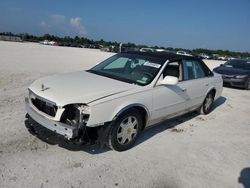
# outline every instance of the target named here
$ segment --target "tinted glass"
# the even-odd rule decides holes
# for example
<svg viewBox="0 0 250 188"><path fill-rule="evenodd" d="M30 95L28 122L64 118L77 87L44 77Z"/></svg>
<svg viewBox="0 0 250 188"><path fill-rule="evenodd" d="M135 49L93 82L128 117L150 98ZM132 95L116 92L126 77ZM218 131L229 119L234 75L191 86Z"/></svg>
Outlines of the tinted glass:
<svg viewBox="0 0 250 188"><path fill-rule="evenodd" d="M199 63L199 62L191 60L184 60L183 65L184 63L184 79L187 80L202 78L206 76L203 69Z"/></svg>
<svg viewBox="0 0 250 188"><path fill-rule="evenodd" d="M169 62L163 72L163 76L165 77L166 76L173 76L178 78L180 82L182 79L183 81L182 73L181 62L170 62L170 64Z"/></svg>
<svg viewBox="0 0 250 188"><path fill-rule="evenodd" d="M209 76L207 77L212 76L213 76L213 73L212 72L204 62L200 60L199 63L199 65L203 70L205 74L205 76Z"/></svg>
<svg viewBox="0 0 250 188"><path fill-rule="evenodd" d="M163 63L162 61L157 59L131 54L117 54L97 65L88 71L99 75L100 75L115 79L126 82L141 85L146 85L150 83L154 78L160 69Z"/></svg>
<svg viewBox="0 0 250 188"><path fill-rule="evenodd" d="M230 60L224 64L225 65L222 66L235 68L242 69L250 70L250 60Z"/></svg>

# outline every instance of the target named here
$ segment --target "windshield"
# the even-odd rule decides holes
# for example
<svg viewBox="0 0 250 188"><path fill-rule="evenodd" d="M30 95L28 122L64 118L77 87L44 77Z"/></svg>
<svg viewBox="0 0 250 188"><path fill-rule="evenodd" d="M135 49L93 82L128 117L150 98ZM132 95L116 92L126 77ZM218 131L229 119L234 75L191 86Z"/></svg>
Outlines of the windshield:
<svg viewBox="0 0 250 188"><path fill-rule="evenodd" d="M229 67L241 69L250 70L250 61L244 60L231 60L227 62L223 65L226 67Z"/></svg>
<svg viewBox="0 0 250 188"><path fill-rule="evenodd" d="M160 69L162 65L164 62L158 59L156 59L148 57L140 56L133 54L118 54L111 57L97 65L88 71L89 72L107 77L126 82L141 85L146 85L150 83L154 78Z"/></svg>

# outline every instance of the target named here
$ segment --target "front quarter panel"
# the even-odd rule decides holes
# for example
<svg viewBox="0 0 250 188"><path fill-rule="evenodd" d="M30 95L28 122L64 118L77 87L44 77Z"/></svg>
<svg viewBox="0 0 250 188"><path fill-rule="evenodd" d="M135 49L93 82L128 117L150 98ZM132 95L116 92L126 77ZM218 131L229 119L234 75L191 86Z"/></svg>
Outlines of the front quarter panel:
<svg viewBox="0 0 250 188"><path fill-rule="evenodd" d="M141 106L145 108L145 110L149 113L146 115L150 116L151 112L150 111L152 107L152 93L151 89L148 89L144 90L138 91L134 93L127 93L126 95L120 96L113 96L113 97L101 102L101 101L93 103L93 104L90 103L89 105L91 109L91 112L90 117L88 121L87 126L92 127L99 126L103 124L105 122L109 122L113 120L119 112L121 112L129 107L135 106Z"/></svg>

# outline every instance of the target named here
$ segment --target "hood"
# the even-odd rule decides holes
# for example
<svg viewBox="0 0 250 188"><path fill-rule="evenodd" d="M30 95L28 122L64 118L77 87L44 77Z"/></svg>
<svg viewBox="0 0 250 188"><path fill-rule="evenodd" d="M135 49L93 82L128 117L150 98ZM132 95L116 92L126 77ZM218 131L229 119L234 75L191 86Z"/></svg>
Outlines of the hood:
<svg viewBox="0 0 250 188"><path fill-rule="evenodd" d="M36 80L29 88L33 92L37 95L50 101L55 102L58 106L63 106L67 104L80 103L84 103L86 104L98 99L107 97L108 96L120 93L134 88L139 86L101 76L91 73L84 71L62 74L50 76Z"/></svg>
<svg viewBox="0 0 250 188"><path fill-rule="evenodd" d="M248 70L240 69L231 67L219 66L220 67L216 67L213 71L220 74L227 75L243 75L250 74L250 71Z"/></svg>

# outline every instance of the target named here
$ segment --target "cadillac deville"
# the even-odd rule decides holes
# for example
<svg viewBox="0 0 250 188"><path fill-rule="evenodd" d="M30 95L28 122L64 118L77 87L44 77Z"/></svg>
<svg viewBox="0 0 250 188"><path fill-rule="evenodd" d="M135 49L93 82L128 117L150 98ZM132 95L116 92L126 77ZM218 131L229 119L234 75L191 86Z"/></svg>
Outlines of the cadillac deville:
<svg viewBox="0 0 250 188"><path fill-rule="evenodd" d="M118 151L123 151L132 147L139 135L145 128L171 118L193 111L198 111L203 114L208 114L211 110L214 101L221 95L223 82L221 76L211 71L202 60L192 56L188 56L165 52L128 52L115 55L88 70L51 76L36 80L28 89L29 94L25 99L27 117L30 127L36 124L56 133L60 137L66 138L70 142L83 144L90 143L98 143L109 147Z"/></svg>

